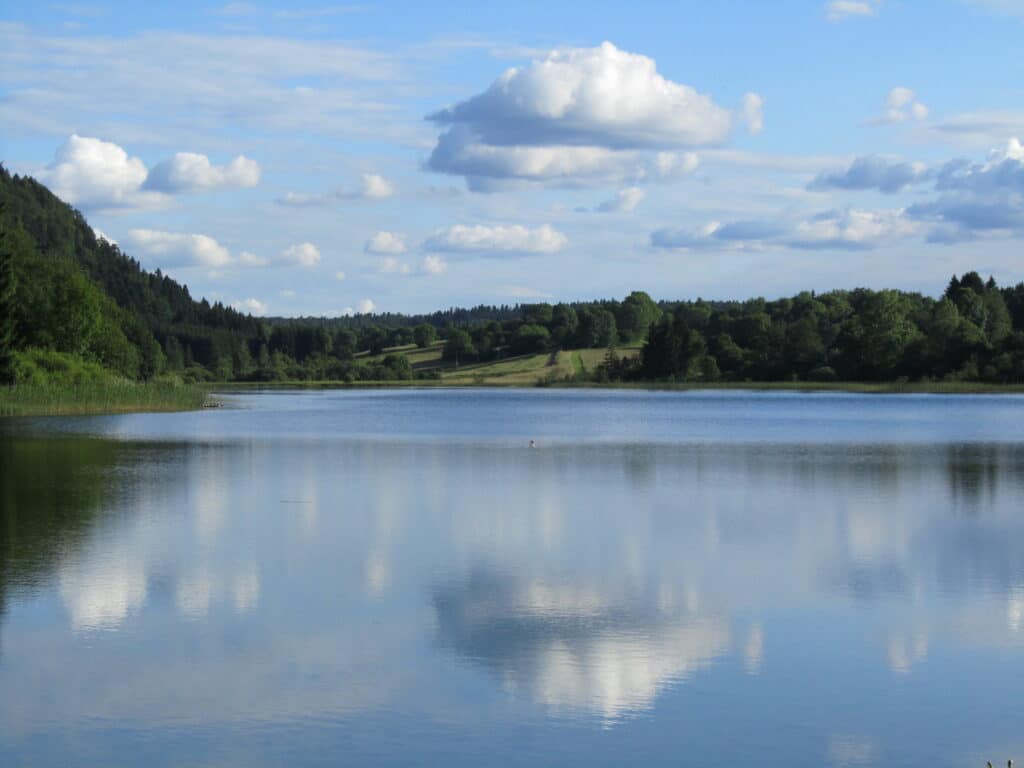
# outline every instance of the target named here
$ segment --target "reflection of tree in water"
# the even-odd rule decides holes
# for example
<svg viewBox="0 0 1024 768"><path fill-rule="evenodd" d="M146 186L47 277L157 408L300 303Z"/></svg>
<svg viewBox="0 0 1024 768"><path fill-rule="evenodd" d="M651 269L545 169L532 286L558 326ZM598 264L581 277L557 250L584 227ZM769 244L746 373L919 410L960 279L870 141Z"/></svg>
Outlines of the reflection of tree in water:
<svg viewBox="0 0 1024 768"><path fill-rule="evenodd" d="M962 444L948 446L946 460L947 476L951 495L958 510L968 514L978 514L984 504L993 502L1001 481L1009 481L1019 486L1024 484L1024 445Z"/></svg>
<svg viewBox="0 0 1024 768"><path fill-rule="evenodd" d="M143 481L150 482L160 480L150 474L143 478L130 471L139 453L168 452L168 446L156 444L141 445L79 436L19 437L4 435L0 443L0 475L4 480L0 487L0 616L6 611L7 600L18 593L44 587L54 578L61 558L81 547L105 513L114 507L113 502Z"/></svg>
<svg viewBox="0 0 1024 768"><path fill-rule="evenodd" d="M508 684L526 689L532 699L552 709L587 710L611 720L650 706L662 686L686 678L729 651L731 642L730 628L720 620L662 607L652 596L632 593L610 597L585 586L517 581L489 568L476 568L462 581L436 590L433 600L440 643L464 657L492 669Z"/></svg>
<svg viewBox="0 0 1024 768"><path fill-rule="evenodd" d="M52 571L57 557L63 549L72 548L88 531L94 519L117 485L114 469L124 448L119 443L79 437L6 439L0 443L0 473L5 479L0 491L0 584L7 588L28 588L43 582Z"/></svg>

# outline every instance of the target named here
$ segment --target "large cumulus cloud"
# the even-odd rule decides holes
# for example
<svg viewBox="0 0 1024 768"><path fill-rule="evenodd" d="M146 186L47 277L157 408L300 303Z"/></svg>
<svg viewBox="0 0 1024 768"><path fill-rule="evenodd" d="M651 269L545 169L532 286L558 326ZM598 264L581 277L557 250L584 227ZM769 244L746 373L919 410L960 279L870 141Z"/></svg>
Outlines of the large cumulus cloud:
<svg viewBox="0 0 1024 768"><path fill-rule="evenodd" d="M159 205L163 199L161 195L143 193L142 188L149 172L141 159L131 156L117 144L74 134L56 152L53 163L37 175L58 197L71 204L89 208L146 207Z"/></svg>
<svg viewBox="0 0 1024 768"><path fill-rule="evenodd" d="M677 151L722 144L729 138L736 115L688 85L672 82L658 73L654 59L624 51L607 42L595 48L558 49L524 67L508 69L486 91L427 117L445 129L426 164L430 170L465 176L472 187L486 184L479 179L511 179L565 184L602 182L659 175L659 164L654 152ZM746 95L738 115L752 131L760 130L762 99L755 94ZM681 165L695 167L695 159Z"/></svg>

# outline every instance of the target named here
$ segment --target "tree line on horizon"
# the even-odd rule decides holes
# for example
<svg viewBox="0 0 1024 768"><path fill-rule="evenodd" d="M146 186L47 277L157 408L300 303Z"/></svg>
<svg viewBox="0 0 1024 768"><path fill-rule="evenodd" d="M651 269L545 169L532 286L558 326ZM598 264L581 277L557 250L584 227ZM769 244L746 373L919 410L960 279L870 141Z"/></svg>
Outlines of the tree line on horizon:
<svg viewBox="0 0 1024 768"><path fill-rule="evenodd" d="M438 377L438 368L416 370L396 347L442 345L442 360L453 366L568 349L607 348L605 363L583 377L599 381L824 381L949 380L1024 383L1024 283L1003 287L972 272L953 278L939 299L905 291L860 289L819 294L808 292L777 300L656 302L639 290L620 300L473 307L416 315L390 313L334 318L256 318L215 302L194 299L186 288L158 270L150 273L113 243L97 237L82 215L32 178L13 175L0 166L0 383L33 383L174 378L186 381L267 381L296 380L377 381ZM639 356L620 354L622 346L641 347Z"/></svg>

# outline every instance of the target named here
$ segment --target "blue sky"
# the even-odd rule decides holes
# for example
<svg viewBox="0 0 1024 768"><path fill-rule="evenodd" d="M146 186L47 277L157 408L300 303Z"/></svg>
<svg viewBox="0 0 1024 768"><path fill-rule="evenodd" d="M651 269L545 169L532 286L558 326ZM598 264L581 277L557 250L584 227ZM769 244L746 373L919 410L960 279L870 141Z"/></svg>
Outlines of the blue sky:
<svg viewBox="0 0 1024 768"><path fill-rule="evenodd" d="M5 3L0 13L0 157L11 171L34 175L85 213L94 227L150 268L161 267L201 295L259 313L330 315L362 311L428 311L455 305L614 297L642 288L657 298L779 296L805 289L896 286L936 294L952 272L975 268L1004 282L1024 278L1024 0L844 0L773 3L736 1L719 3L522 2L502 5L431 3Z"/></svg>

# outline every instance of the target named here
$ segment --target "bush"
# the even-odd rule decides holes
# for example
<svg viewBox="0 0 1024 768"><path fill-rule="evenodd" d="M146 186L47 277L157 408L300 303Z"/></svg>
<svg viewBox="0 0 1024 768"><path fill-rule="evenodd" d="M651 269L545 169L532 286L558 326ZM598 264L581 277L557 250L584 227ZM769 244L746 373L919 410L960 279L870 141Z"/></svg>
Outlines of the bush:
<svg viewBox="0 0 1024 768"><path fill-rule="evenodd" d="M810 381L821 382L829 382L837 380L837 372L830 366L821 366L811 370L808 374L808 378Z"/></svg>
<svg viewBox="0 0 1024 768"><path fill-rule="evenodd" d="M40 349L29 349L15 354L15 383L21 385L42 385L57 384L65 386L79 386L86 384L115 382L120 379L96 363L86 361L74 354Z"/></svg>

